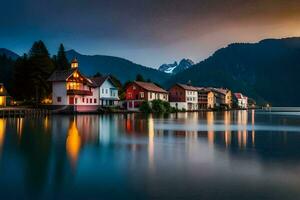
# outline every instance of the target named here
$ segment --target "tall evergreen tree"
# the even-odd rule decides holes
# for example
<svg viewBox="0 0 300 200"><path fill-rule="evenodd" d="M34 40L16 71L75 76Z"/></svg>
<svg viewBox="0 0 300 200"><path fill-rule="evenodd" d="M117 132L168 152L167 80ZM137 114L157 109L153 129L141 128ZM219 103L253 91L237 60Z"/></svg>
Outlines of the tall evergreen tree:
<svg viewBox="0 0 300 200"><path fill-rule="evenodd" d="M64 44L60 44L58 52L56 58L56 68L59 70L64 70L69 69L70 65L67 59L64 46L62 45Z"/></svg>
<svg viewBox="0 0 300 200"><path fill-rule="evenodd" d="M140 74L137 74L136 77L136 81L139 81L144 82L145 81L144 77Z"/></svg>
<svg viewBox="0 0 300 200"><path fill-rule="evenodd" d="M26 55L16 61L14 68L14 72L15 92L16 97L21 100L26 100L33 101L39 103L42 99L50 94L50 84L46 81L55 68L53 62L50 57L49 53L44 43L41 40L34 43L31 49L30 48L28 59Z"/></svg>

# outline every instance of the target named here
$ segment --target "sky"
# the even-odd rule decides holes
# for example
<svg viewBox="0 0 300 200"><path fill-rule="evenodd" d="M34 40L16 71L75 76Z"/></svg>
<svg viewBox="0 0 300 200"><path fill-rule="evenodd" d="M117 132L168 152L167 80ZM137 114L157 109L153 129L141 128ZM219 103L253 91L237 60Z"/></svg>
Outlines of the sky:
<svg viewBox="0 0 300 200"><path fill-rule="evenodd" d="M56 53L59 44L63 43L66 49L74 49L83 54L95 55L95 54L116 56L128 59L136 63L155 68L164 63L172 63L183 58L189 58L196 62L200 61L208 57L216 50L236 42L255 42L267 38L278 38L300 36L300 0L295 0L1 0L0 13L0 47L11 49L21 55L29 50L33 42L40 39L44 41L51 53Z"/></svg>

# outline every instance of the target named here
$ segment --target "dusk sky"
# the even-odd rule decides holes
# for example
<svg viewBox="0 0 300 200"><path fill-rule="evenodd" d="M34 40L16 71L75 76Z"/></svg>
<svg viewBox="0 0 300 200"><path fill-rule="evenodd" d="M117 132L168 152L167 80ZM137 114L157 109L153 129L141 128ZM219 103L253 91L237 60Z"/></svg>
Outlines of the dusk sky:
<svg viewBox="0 0 300 200"><path fill-rule="evenodd" d="M157 67L163 63L170 63L183 58L189 58L197 62L206 58L219 48L223 47L232 42L255 42L265 38L276 38L296 36L300 36L300 0L294 0L223 0L121 0L13 0L1 2L0 11L0 47L8 48L20 54L28 51L34 41L40 39L45 42L51 53L55 53L61 41L67 49L74 49L83 54L99 54L123 57L137 63L152 67Z"/></svg>

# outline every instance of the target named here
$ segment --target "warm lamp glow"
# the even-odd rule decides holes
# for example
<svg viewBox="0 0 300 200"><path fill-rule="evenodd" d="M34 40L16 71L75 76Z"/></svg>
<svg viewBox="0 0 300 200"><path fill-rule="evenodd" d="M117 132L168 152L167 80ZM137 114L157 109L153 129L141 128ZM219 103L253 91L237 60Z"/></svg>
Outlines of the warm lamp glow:
<svg viewBox="0 0 300 200"><path fill-rule="evenodd" d="M66 144L66 148L68 155L70 158L73 166L75 166L78 156L81 144L81 139L76 125L75 121L73 121L70 126L68 132L68 134Z"/></svg>

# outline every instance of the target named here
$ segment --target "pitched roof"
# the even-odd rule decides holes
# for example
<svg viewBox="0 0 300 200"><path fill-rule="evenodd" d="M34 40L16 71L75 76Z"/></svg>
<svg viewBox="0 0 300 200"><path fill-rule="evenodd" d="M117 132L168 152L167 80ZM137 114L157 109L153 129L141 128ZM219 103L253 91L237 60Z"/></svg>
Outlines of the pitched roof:
<svg viewBox="0 0 300 200"><path fill-rule="evenodd" d="M224 88L214 88L214 90L225 95L227 94L229 90Z"/></svg>
<svg viewBox="0 0 300 200"><path fill-rule="evenodd" d="M241 93L234 93L234 96L238 99L245 98L249 98Z"/></svg>
<svg viewBox="0 0 300 200"><path fill-rule="evenodd" d="M142 88L149 91L156 92L164 93L168 93L167 91L159 87L153 83L151 82L145 82L135 81L133 82Z"/></svg>
<svg viewBox="0 0 300 200"><path fill-rule="evenodd" d="M48 81L55 82L62 81L66 81L76 70L78 74L80 74L88 85L92 86L96 87L95 86L92 80L91 80L87 77L80 73L78 69L76 68L71 68L73 69L63 70L58 70L54 71L50 77L49 76Z"/></svg>
<svg viewBox="0 0 300 200"><path fill-rule="evenodd" d="M94 77L90 78L92 82L93 82L95 86L99 87L107 80L109 80L110 81L112 85L116 87L110 76L101 76L99 77Z"/></svg>
<svg viewBox="0 0 300 200"><path fill-rule="evenodd" d="M188 90L197 91L198 89L196 87L184 84L177 83L176 85L177 85L182 88L186 90Z"/></svg>
<svg viewBox="0 0 300 200"><path fill-rule="evenodd" d="M48 81L66 81L66 79L70 77L77 69L70 69L66 70L58 70L54 71L50 77L49 76Z"/></svg>

